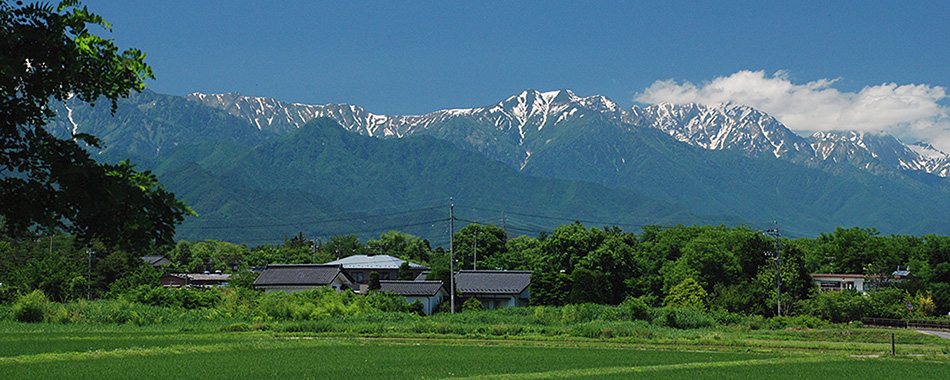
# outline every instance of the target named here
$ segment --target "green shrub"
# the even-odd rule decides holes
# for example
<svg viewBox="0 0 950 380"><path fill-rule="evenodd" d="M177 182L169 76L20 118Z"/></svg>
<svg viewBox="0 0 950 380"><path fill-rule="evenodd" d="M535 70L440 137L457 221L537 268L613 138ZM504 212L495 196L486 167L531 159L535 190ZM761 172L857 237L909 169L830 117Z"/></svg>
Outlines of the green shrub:
<svg viewBox="0 0 950 380"><path fill-rule="evenodd" d="M697 281L690 277L688 277L669 290L669 294L664 301L664 305L679 308L695 308L701 310L706 310L706 301L708 294Z"/></svg>
<svg viewBox="0 0 950 380"><path fill-rule="evenodd" d="M47 310L50 306L50 302L43 291L39 290L34 290L33 292L19 297L13 304L13 314L16 321L34 323L43 322Z"/></svg>
<svg viewBox="0 0 950 380"><path fill-rule="evenodd" d="M905 292L897 288L891 287L883 287L867 294L867 309L864 316L868 317L885 318L892 318L899 319L905 317L908 312L905 299Z"/></svg>
<svg viewBox="0 0 950 380"><path fill-rule="evenodd" d="M474 297L471 297L463 303L462 307L463 311L480 311L484 310L484 305L479 300Z"/></svg>
<svg viewBox="0 0 950 380"><path fill-rule="evenodd" d="M641 298L629 296L621 303L620 307L627 317L626 320L650 320L649 312L650 308L646 302Z"/></svg>
<svg viewBox="0 0 950 380"><path fill-rule="evenodd" d="M808 315L801 315L799 316L776 316L769 319L765 322L765 327L769 329L783 329L791 327L806 328L815 328L824 326L827 323L816 317Z"/></svg>
<svg viewBox="0 0 950 380"><path fill-rule="evenodd" d="M816 317L835 323L839 323L858 320L866 316L869 309L869 305L868 298L857 292L844 290L846 291L841 291L823 292L819 293L813 298L802 301L800 309L802 313Z"/></svg>
<svg viewBox="0 0 950 380"><path fill-rule="evenodd" d="M534 322L543 325L559 325L561 322L561 318L562 314L560 308L551 306L535 306L530 308Z"/></svg>
<svg viewBox="0 0 950 380"><path fill-rule="evenodd" d="M679 308L666 307L654 309L653 323L657 325L682 329L701 328L713 326L713 322L711 318L701 311L691 307Z"/></svg>
<svg viewBox="0 0 950 380"><path fill-rule="evenodd" d="M715 309L711 311L706 314L712 318L718 325L734 325L741 324L749 318L742 314L731 312L728 310L719 308L721 309Z"/></svg>
<svg viewBox="0 0 950 380"><path fill-rule="evenodd" d="M754 315L745 319L744 323L747 325L749 330L759 330L765 328L766 324L766 318L760 315Z"/></svg>
<svg viewBox="0 0 950 380"><path fill-rule="evenodd" d="M572 324L588 322L598 319L603 308L608 307L606 306L590 303L586 303L582 304L571 304L561 307L561 322L565 324Z"/></svg>

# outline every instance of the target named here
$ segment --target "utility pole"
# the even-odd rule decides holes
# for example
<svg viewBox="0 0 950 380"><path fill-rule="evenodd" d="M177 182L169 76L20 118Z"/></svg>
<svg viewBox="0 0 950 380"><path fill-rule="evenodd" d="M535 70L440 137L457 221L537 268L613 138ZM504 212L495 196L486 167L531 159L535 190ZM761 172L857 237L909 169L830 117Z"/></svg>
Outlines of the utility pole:
<svg viewBox="0 0 950 380"><path fill-rule="evenodd" d="M781 269L783 262L779 241L780 235L776 220L775 224L775 228L765 231L769 235L774 236L775 239L774 244L774 250L769 253L775 256L774 265L776 268L776 278L777 300L777 315L782 315L781 290Z"/></svg>
<svg viewBox="0 0 950 380"><path fill-rule="evenodd" d="M451 313L454 314L455 312L455 295L454 278L455 276L454 267L454 201L450 196L450 219L449 217L450 225L450 299Z"/></svg>
<svg viewBox="0 0 950 380"><path fill-rule="evenodd" d="M87 281L87 300L91 300L91 286L90 288L91 280L91 262L94 252L93 250L89 250L87 251L88 257L87 278L86 283Z"/></svg>
<svg viewBox="0 0 950 380"><path fill-rule="evenodd" d="M474 232L473 253L473 270L477 270L477 243L478 229L476 228Z"/></svg>
<svg viewBox="0 0 950 380"><path fill-rule="evenodd" d="M502 218L502 229L505 233L506 240L507 238L508 237L506 229L506 218L505 213L506 212L502 211L501 220Z"/></svg>

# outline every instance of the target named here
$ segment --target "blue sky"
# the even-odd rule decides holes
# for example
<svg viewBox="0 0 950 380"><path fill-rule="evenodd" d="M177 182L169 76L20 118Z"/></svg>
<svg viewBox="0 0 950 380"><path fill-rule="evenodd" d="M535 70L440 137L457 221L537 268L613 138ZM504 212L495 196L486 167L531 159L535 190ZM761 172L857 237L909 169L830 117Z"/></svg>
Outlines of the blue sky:
<svg viewBox="0 0 950 380"><path fill-rule="evenodd" d="M624 107L660 101L735 101L761 107L798 131L829 129L828 125L854 123L861 130L893 130L910 138L930 139L950 148L950 137L945 87L950 84L950 6L947 2L801 1L782 3L755 1L681 2L528 2L240 1L124 1L89 0L82 2L113 24L112 36L119 46L144 49L158 79L148 85L155 91L171 94L236 92L310 104L351 103L378 114L420 114L440 109L485 106L529 88L545 91L569 87L581 96L605 95ZM888 115L905 103L914 110L875 124L877 114L865 114L883 95ZM821 121L801 110L816 102L844 107ZM775 91L750 94L742 88L769 88Z"/></svg>

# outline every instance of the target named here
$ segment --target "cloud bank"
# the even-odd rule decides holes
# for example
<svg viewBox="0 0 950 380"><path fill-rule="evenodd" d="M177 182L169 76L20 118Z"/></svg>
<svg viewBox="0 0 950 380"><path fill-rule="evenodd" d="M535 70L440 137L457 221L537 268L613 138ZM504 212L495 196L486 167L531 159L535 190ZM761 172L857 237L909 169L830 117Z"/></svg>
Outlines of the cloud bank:
<svg viewBox="0 0 950 380"><path fill-rule="evenodd" d="M787 72L781 71L770 76L763 71L742 71L698 85L689 82L679 83L673 80L657 81L634 97L636 101L647 103L695 103L714 105L729 102L747 105L770 114L791 129L800 132L855 130L865 132L884 132L900 138L906 143L921 141L928 142L945 152L950 152L950 107L939 103L948 97L944 87L917 84L899 85L892 83L866 87L857 92L841 92L833 87L837 79L823 79L801 84L792 83L788 78Z"/></svg>

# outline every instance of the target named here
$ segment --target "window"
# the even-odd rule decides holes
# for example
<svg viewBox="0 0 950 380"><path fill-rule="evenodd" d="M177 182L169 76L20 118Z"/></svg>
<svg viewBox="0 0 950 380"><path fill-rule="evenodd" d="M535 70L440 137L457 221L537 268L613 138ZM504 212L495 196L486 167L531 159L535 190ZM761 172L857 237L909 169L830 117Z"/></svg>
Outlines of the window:
<svg viewBox="0 0 950 380"><path fill-rule="evenodd" d="M355 275L356 278L355 279L357 283L364 283L364 273L362 272L356 272Z"/></svg>

